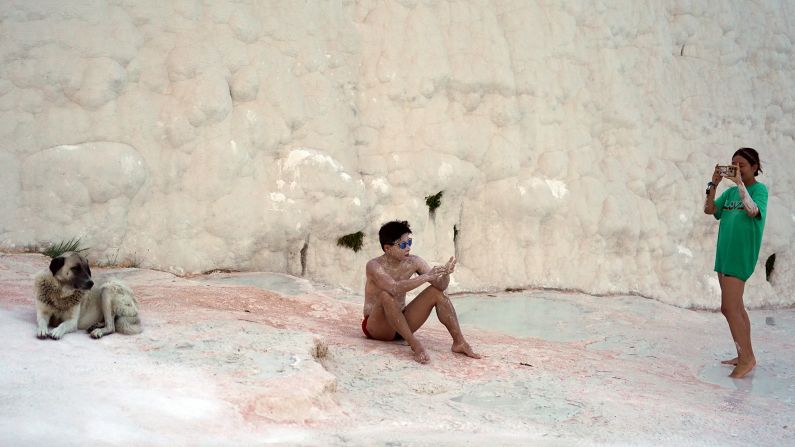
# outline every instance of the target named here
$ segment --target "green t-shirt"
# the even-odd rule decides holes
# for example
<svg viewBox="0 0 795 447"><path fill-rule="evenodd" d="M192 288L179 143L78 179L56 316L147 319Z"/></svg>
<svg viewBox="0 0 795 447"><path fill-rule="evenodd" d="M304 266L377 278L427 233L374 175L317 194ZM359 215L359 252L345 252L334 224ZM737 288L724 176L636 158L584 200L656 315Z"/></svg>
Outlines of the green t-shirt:
<svg viewBox="0 0 795 447"><path fill-rule="evenodd" d="M755 268L760 250L765 221L768 198L768 191L765 185L760 182L745 187L759 209L759 214L753 217L749 217L746 212L737 186L733 186L722 193L715 201L716 212L713 216L720 221L715 262L715 271L729 276L733 276L745 281L750 277Z"/></svg>

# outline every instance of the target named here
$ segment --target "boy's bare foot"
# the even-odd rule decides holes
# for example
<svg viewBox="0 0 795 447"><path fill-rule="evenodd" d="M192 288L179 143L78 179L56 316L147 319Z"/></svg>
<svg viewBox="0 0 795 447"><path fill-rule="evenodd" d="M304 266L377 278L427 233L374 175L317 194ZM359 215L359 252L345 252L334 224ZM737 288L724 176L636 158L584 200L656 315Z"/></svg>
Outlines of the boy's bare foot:
<svg viewBox="0 0 795 447"><path fill-rule="evenodd" d="M737 365L729 376L729 377L734 378L741 378L745 376L755 367L756 363L755 359L751 359L749 362L743 363L738 363Z"/></svg>
<svg viewBox="0 0 795 447"><path fill-rule="evenodd" d="M475 359L480 359L481 357L480 355L475 353L470 346L465 342L461 342L463 343L453 344L451 348L452 352L459 353Z"/></svg>
<svg viewBox="0 0 795 447"><path fill-rule="evenodd" d="M732 365L738 365L738 357L734 357L736 358L721 361L721 364Z"/></svg>

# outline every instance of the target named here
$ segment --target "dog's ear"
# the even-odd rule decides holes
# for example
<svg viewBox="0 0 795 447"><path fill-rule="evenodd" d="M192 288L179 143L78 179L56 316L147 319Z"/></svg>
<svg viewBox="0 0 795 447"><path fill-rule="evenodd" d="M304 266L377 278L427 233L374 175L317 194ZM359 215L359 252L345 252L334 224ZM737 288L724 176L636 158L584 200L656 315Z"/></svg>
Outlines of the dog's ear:
<svg viewBox="0 0 795 447"><path fill-rule="evenodd" d="M60 257L53 258L50 264L49 268L52 274L54 275L62 268L65 263L65 259L66 258L58 256Z"/></svg>

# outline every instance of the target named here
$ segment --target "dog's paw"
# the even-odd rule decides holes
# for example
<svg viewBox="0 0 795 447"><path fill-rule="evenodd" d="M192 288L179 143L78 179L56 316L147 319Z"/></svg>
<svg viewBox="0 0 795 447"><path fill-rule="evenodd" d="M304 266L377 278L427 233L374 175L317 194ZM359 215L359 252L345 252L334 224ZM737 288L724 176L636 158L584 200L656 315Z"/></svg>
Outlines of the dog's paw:
<svg viewBox="0 0 795 447"><path fill-rule="evenodd" d="M48 330L46 329L38 329L36 332L36 337L39 339L47 339L49 336L50 335Z"/></svg>
<svg viewBox="0 0 795 447"><path fill-rule="evenodd" d="M94 332L98 329L101 329L105 327L105 326L104 322L100 322L93 325L89 328L88 328L86 332L90 334Z"/></svg>
<svg viewBox="0 0 795 447"><path fill-rule="evenodd" d="M100 338L104 335L103 332L102 328L97 328L99 329L94 329L94 330L90 332L90 336L95 339L99 339Z"/></svg>
<svg viewBox="0 0 795 447"><path fill-rule="evenodd" d="M63 331L61 331L56 328L51 331L50 330L49 337L54 340L58 340L62 338L64 334Z"/></svg>

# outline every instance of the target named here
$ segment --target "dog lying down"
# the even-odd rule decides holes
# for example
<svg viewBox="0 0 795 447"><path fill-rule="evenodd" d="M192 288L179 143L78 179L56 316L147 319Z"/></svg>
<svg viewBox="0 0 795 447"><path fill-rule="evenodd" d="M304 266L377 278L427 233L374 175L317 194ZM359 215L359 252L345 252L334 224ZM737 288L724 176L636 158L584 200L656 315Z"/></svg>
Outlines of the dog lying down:
<svg viewBox="0 0 795 447"><path fill-rule="evenodd" d="M128 335L142 333L138 311L138 304L129 288L117 280L111 278L95 287L87 260L78 253L68 252L51 260L49 268L35 276L37 327L36 336L41 339L49 337L56 340L77 329L86 330L95 339L117 332Z"/></svg>

